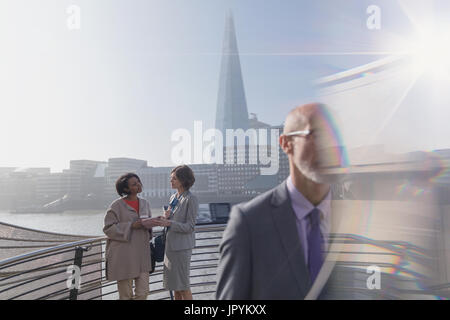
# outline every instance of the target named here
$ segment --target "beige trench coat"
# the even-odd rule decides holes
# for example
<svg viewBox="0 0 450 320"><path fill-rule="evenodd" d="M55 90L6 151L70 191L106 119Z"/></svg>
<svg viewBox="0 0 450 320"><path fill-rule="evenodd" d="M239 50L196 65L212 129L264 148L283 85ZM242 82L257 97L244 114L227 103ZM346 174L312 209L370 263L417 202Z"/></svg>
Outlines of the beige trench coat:
<svg viewBox="0 0 450 320"><path fill-rule="evenodd" d="M108 236L106 247L106 278L109 280L121 280L137 278L141 272L149 272L151 268L150 255L150 247L149 243L151 238L150 231L144 228L140 229L132 229L132 224L139 219L138 213L121 198L114 201L110 206L105 215L103 232ZM139 197L139 207L140 215L147 215L151 218L151 214L149 202Z"/></svg>

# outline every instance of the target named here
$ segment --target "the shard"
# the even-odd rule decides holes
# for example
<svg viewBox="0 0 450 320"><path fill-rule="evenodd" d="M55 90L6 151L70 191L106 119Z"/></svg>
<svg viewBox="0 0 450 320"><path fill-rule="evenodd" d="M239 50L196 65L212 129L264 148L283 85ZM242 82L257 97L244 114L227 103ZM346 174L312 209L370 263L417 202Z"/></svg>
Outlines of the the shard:
<svg viewBox="0 0 450 320"><path fill-rule="evenodd" d="M216 129L220 130L225 137L226 129L240 129L247 130L249 127L249 120L243 81L238 50L232 13L228 12L226 19L223 46L219 87L216 115Z"/></svg>

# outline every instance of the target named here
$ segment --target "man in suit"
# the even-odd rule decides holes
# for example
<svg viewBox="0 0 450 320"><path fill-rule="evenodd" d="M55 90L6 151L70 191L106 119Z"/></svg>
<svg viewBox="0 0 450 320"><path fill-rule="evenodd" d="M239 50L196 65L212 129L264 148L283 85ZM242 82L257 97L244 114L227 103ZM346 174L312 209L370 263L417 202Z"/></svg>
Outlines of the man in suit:
<svg viewBox="0 0 450 320"><path fill-rule="evenodd" d="M335 153L339 152L327 108L320 104L308 104L294 109L288 114L279 143L289 159L290 177L280 185L248 202L233 207L228 224L219 248L220 260L218 268L217 299L259 299L263 300L290 299L305 299L324 262L324 251L328 249L326 238L331 226L331 197L330 184L322 169L330 154L330 148L334 148Z"/></svg>

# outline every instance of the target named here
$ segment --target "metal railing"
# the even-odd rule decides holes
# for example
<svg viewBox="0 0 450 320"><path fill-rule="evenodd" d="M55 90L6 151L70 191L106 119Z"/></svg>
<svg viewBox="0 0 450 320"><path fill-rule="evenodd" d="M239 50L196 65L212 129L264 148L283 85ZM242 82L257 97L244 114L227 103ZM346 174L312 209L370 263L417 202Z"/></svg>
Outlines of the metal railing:
<svg viewBox="0 0 450 320"><path fill-rule="evenodd" d="M98 237L59 245L35 251L0 261L0 299L94 299L113 298L117 295L116 282L107 280L105 274L105 263L104 254L107 237ZM218 261L218 245L225 225L206 225L204 226L196 226L196 237L197 245L193 251L191 263L191 287L198 288L192 292L194 296L207 295L211 298L215 288L215 272ZM162 275L163 269L161 264L157 263L155 271L150 275L150 298L165 299L170 299L168 292L162 288ZM81 279L80 288L77 290L77 278ZM160 232L155 232L156 236ZM78 266L78 270L73 266Z"/></svg>
<svg viewBox="0 0 450 320"><path fill-rule="evenodd" d="M340 276L334 278L327 290L335 291L334 297L338 296L341 299L351 298L356 299L418 299L426 297L428 299L450 298L450 283L437 285L432 285L433 281L430 276L416 271L429 269L436 261L428 251L411 243L403 241L388 241L376 240L353 234L330 234L330 241L344 245L339 252L340 256L347 255L359 256L359 260L345 259L339 259L336 264ZM367 287L367 271L369 266L376 266L386 271L381 273L383 286L378 290L372 290ZM358 247L358 250L351 250L352 247ZM395 258L396 262L388 262ZM361 251L361 245L366 249ZM367 258L372 255L377 258Z"/></svg>
<svg viewBox="0 0 450 320"><path fill-rule="evenodd" d="M77 299L83 300L102 299L116 299L118 295L116 282L107 280L105 276L105 263L104 254L106 237L99 237L59 245L43 249L0 261L0 300L9 299L50 299L54 300ZM361 281L349 281L344 277L344 281L336 281L333 288L341 293L351 292L361 298L399 299L406 295L428 295L449 298L450 283L431 286L425 285L429 279L424 275L408 267L413 264L426 267L434 260L429 257L426 250L405 242L378 241L351 234L331 234L330 241L343 243L343 250L339 253L355 257L361 255L377 257L370 262L359 259L346 259L337 263L338 266L351 271L351 278L357 280L359 273L364 280L368 277L363 268L375 264L384 269L388 268L392 271L383 273L388 285L381 290L372 291L360 285ZM197 299L213 299L216 285L216 273L219 257L218 248L225 225L205 225L196 227L196 245L192 254L190 278L193 296ZM150 292L149 299L170 299L169 293L162 286L163 265L157 262L155 271L150 275ZM81 279L80 287L78 287L77 279ZM395 259L395 263L385 261ZM377 250L367 250L373 247ZM154 232L155 236L160 232Z"/></svg>

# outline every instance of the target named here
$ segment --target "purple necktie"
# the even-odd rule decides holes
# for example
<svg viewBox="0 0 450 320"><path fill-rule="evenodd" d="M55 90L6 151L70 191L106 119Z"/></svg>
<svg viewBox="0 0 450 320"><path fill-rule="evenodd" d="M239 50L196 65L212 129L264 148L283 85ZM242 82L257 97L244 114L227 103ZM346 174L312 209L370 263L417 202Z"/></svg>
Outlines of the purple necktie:
<svg viewBox="0 0 450 320"><path fill-rule="evenodd" d="M323 262L322 244L323 240L320 229L320 213L319 209L315 208L309 213L310 224L311 228L308 234L308 265L312 284L315 280L322 266Z"/></svg>

